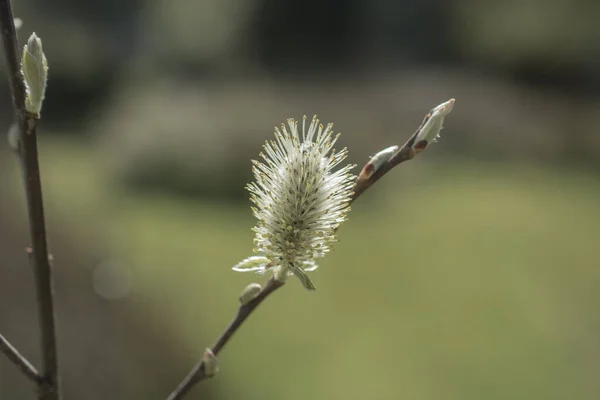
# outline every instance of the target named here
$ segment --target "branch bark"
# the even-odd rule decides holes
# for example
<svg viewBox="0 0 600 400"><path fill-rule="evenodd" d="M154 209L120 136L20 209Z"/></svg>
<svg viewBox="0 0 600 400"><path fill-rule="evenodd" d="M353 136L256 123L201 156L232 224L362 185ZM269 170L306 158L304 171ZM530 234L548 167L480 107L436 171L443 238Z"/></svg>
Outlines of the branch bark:
<svg viewBox="0 0 600 400"><path fill-rule="evenodd" d="M19 129L19 144L20 156L24 172L24 181L26 193L31 241L31 253L30 258L32 262L35 276L41 341L42 361L42 373L43 379L39 383L38 398L45 400L60 400L55 318L53 292L52 273L48 253L42 191L38 154L36 129L38 117L28 112L25 107L26 91L20 67L20 52L10 0L0 0L0 31L7 63L9 80L15 113L16 122Z"/></svg>
<svg viewBox="0 0 600 400"><path fill-rule="evenodd" d="M418 128L410 137L405 144L393 152L392 156L388 160L383 160L381 165L374 170L375 166L369 161L363 168L355 183L354 193L351 199L351 204L370 187L396 166L405 161L411 160L415 155L424 151L438 135L443 125L444 117L451 112L455 101L453 98L436 107L426 114L421 124Z"/></svg>
<svg viewBox="0 0 600 400"><path fill-rule="evenodd" d="M412 147L415 138L418 132L418 130L400 149L391 159L377 170L367 179L363 179L359 176L355 184L353 195L350 202L353 202L371 186L386 174L393 168L403 162L411 159L414 157L415 153Z"/></svg>
<svg viewBox="0 0 600 400"><path fill-rule="evenodd" d="M5 337L0 334L0 349L9 359L12 363L16 365L23 374L31 380L37 385L41 384L43 378L34 367Z"/></svg>
<svg viewBox="0 0 600 400"><path fill-rule="evenodd" d="M239 329L242 324L265 299L276 290L283 286L285 283L270 279L255 298L246 304L241 304L234 319L221 335L211 350L216 357L233 335ZM172 393L168 396L167 400L176 400L181 399L199 382L212 376L207 374L205 368L205 361L201 360L196 364L184 379Z"/></svg>

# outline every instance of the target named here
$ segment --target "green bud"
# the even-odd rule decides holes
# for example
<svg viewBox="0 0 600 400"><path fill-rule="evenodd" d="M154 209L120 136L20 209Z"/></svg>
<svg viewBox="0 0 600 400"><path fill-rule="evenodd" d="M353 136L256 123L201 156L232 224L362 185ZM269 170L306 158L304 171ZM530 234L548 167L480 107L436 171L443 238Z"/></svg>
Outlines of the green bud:
<svg viewBox="0 0 600 400"><path fill-rule="evenodd" d="M22 73L25 80L27 93L26 94L25 107L27 111L37 116L39 116L44 98L47 81L48 68L47 61L42 49L42 42L33 32L23 49L22 60Z"/></svg>

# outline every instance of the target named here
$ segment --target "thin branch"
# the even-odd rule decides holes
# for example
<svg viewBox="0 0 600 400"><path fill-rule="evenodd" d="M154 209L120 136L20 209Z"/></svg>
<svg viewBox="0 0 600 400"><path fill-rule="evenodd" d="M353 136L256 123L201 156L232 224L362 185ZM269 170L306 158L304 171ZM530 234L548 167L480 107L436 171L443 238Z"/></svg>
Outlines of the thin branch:
<svg viewBox="0 0 600 400"><path fill-rule="evenodd" d="M10 0L0 0L0 21L1 35L8 68L9 81L15 110L15 115L19 130L19 141L20 155L24 171L28 213L32 247L31 258L35 276L41 341L43 384L39 388L38 398L46 400L60 400L55 319L51 267L48 254L41 182L38 155L36 130L38 117L26 111L25 105L26 93L23 79L20 68L20 52Z"/></svg>
<svg viewBox="0 0 600 400"><path fill-rule="evenodd" d="M1 34L8 68L9 80L14 107L17 113L25 113L25 87L20 68L20 53L17 36L14 24L14 18L10 0L0 0L0 14Z"/></svg>
<svg viewBox="0 0 600 400"><path fill-rule="evenodd" d="M42 384L43 378L34 367L5 337L0 334L0 349L9 359L12 363L16 365L23 374L31 380L37 385Z"/></svg>
<svg viewBox="0 0 600 400"><path fill-rule="evenodd" d="M351 203L355 201L360 195L381 178L394 167L405 161L407 161L413 158L415 154L412 145L418 132L418 130L400 149L391 159L377 170L367 179L363 179L359 176L355 184L354 193L351 199Z"/></svg>
<svg viewBox="0 0 600 400"><path fill-rule="evenodd" d="M221 335L211 350L215 357L219 353L242 324L263 301L272 293L284 284L271 278L254 299L247 303L240 306L234 319ZM211 376L206 374L204 360L200 360L173 392L169 396L166 400L176 400L181 399L199 382Z"/></svg>
<svg viewBox="0 0 600 400"><path fill-rule="evenodd" d="M405 161L411 160L415 155L424 151L438 136L443 124L444 117L451 112L455 101L454 99L450 99L434 108L425 116L420 126L411 136L404 145L394 150L390 157L386 160L381 160L382 164L376 167L372 163L373 159L366 164L357 179L355 184L354 191L351 202L355 201L360 195L396 166Z"/></svg>
<svg viewBox="0 0 600 400"><path fill-rule="evenodd" d="M402 147L393 146L380 152L366 164L355 182L354 193L350 201L351 203L394 167L405 161L412 159L415 155L425 150L437 137L442 127L444 118L452 109L455 99L451 99L432 109L426 116L417 130ZM253 300L240 306L237 314L231 323L219 338L213 348L207 350L211 356L216 356L257 306L273 292L284 284L271 278ZM204 359L198 362L180 384L169 396L166 400L177 400L183 398L198 382L213 376L206 373Z"/></svg>

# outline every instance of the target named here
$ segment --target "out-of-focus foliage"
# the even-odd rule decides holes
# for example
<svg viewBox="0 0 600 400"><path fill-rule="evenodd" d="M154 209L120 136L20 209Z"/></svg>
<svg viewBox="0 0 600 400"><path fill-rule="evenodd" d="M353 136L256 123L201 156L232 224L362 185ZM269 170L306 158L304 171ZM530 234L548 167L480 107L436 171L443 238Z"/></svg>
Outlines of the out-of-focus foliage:
<svg viewBox="0 0 600 400"><path fill-rule="evenodd" d="M456 2L457 26L460 36L460 41L466 49L465 53L476 59L489 63L500 64L500 67L514 67L529 61L542 61L550 63L552 68L559 68L576 64L580 65L591 64L597 67L600 50L596 39L598 17L600 13L600 3L583 0L555 0L550 2L543 0L530 0L526 1L512 0L499 2L491 1L464 0Z"/></svg>
<svg viewBox="0 0 600 400"><path fill-rule="evenodd" d="M112 169L114 175L135 186L203 196L240 196L242 187L250 178L250 159L257 157L264 140L272 138L273 127L290 117L297 118L315 113L325 122L333 121L336 130L343 133L339 144L351 148L351 161L361 165L377 151L392 144L401 144L419 125L424 115L438 102L454 97L458 99L456 108L449 119L451 133L442 132L445 155L455 153L474 158L491 160L586 161L595 165L595 155L600 152L600 141L589 127L600 126L600 121L594 102L565 106L564 99L557 95L524 89L495 79L461 73L449 73L437 70L413 71L400 75L365 76L358 83L348 79L309 83L281 83L265 80L190 87L181 81L158 81L151 87L135 84L126 88L95 127L106 168ZM428 157L442 154L434 150Z"/></svg>
<svg viewBox="0 0 600 400"><path fill-rule="evenodd" d="M120 261L119 254L110 250L109 233L105 222L113 206L103 181L104 175L92 161L93 153L69 146L61 147L49 146L42 140L41 160L45 187L45 203L50 250L54 260L54 281L61 371L65 398L83 398L92 400L164 397L181 377L176 368L185 368L182 358L188 355L186 347L175 344L175 329L167 325L151 311L147 303L132 294L134 290L130 265ZM0 165L3 173L0 183L0 330L38 369L41 364L34 277L24 249L29 243L24 201L17 163L8 152L0 150ZM35 387L1 354L0 361L0 399L27 399L35 397ZM215 390L207 387L206 398L214 397ZM212 338L198 338L202 343Z"/></svg>

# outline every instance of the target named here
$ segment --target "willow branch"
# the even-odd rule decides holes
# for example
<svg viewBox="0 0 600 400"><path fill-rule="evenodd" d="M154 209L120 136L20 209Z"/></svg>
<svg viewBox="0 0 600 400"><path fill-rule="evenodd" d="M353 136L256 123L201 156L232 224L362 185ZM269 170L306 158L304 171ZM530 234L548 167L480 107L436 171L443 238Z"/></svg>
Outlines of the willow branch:
<svg viewBox="0 0 600 400"><path fill-rule="evenodd" d="M60 400L55 319L52 280L52 273L48 253L41 181L38 155L36 130L37 126L38 116L27 111L25 106L26 94L24 82L20 67L20 52L10 0L0 0L0 22L1 34L8 70L8 75L15 113L16 122L19 130L19 144L20 156L24 172L32 253L30 257L35 275L41 341L42 361L42 373L43 379L38 391L38 398L46 400Z"/></svg>
<svg viewBox="0 0 600 400"><path fill-rule="evenodd" d="M20 353L5 337L0 334L0 351L5 354L8 358L25 376L31 380L36 384L40 384L42 382L43 378L38 372L34 366L22 355Z"/></svg>
<svg viewBox="0 0 600 400"><path fill-rule="evenodd" d="M221 335L215 344L210 350L214 356L218 355L223 348L243 323L262 302L272 293L285 284L274 279L270 279L257 295L256 297L245 304L241 304L234 319ZM212 376L211 374L207 374L206 367L206 362L204 358L198 362L184 379L172 393L168 396L167 400L176 400L181 399L199 382Z"/></svg>
<svg viewBox="0 0 600 400"><path fill-rule="evenodd" d="M454 98L431 110L425 117L421 125L402 147L392 146L376 154L363 168L355 184L351 203L355 200L365 191L393 168L403 162L411 159L417 154L425 150L438 136L443 124L444 117L451 111L454 104ZM199 382L214 375L215 369L216 357L231 337L264 299L284 284L272 278L251 301L242 303L235 318L219 338L213 348L206 350L204 358L197 363L181 383L170 395L166 400L177 400L182 398ZM214 363L210 366L211 372L207 372L207 362Z"/></svg>
<svg viewBox="0 0 600 400"><path fill-rule="evenodd" d="M363 178L359 175L356 181L354 189L354 193L351 199L351 203L355 201L360 195L385 175L393 168L403 162L410 160L414 157L415 153L412 147L412 142L414 142L415 133L408 142L403 145L395 156L377 170L369 178Z"/></svg>
<svg viewBox="0 0 600 400"><path fill-rule="evenodd" d="M351 202L353 202L363 193L392 169L401 163L412 159L415 155L424 151L438 136L442 128L445 116L451 113L455 100L451 99L434 108L424 117L423 121L419 127L401 147L397 146L393 146L378 153L364 166L356 181Z"/></svg>

